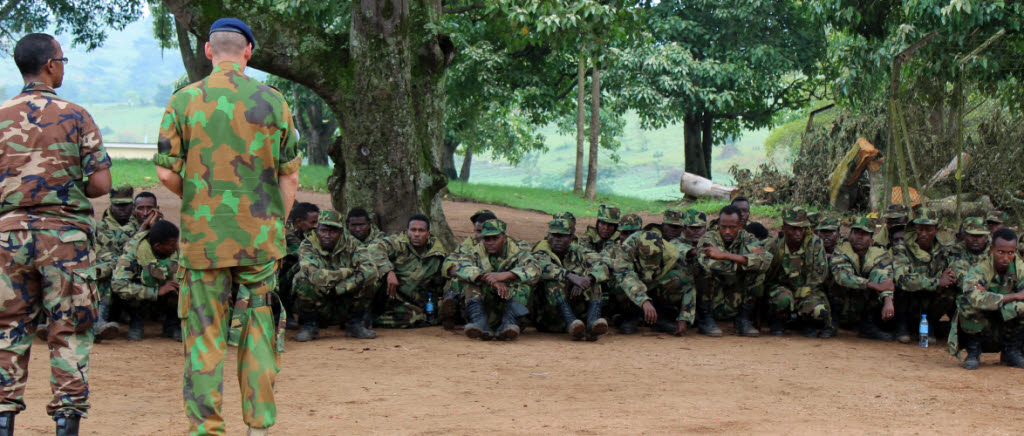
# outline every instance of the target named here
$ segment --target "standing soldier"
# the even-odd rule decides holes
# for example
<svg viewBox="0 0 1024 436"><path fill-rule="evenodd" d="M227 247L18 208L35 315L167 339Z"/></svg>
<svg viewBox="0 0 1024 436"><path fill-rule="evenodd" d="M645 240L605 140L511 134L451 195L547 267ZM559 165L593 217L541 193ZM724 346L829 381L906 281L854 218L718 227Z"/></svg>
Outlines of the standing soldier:
<svg viewBox="0 0 1024 436"><path fill-rule="evenodd" d="M938 231L938 215L933 209L921 208L913 220L911 229L907 232L903 243L894 247L894 268L896 287L895 302L896 308L896 337L900 343L909 343L911 323L920 318L920 314L925 314L931 327L928 340L934 342L940 319L944 315L955 315L956 277L950 267L950 259L947 247L942 245L936 236Z"/></svg>
<svg viewBox="0 0 1024 436"><path fill-rule="evenodd" d="M622 243L622 256L616 256L612 261L612 269L615 279L632 302L643 311L644 320L659 331L681 337L686 334L688 323L694 323L695 291L692 279L686 276L680 253L673 244L669 243L655 232L642 231L633 234Z"/></svg>
<svg viewBox="0 0 1024 436"><path fill-rule="evenodd" d="M178 314L183 320L185 355L183 394L191 434L221 434L226 430L221 414L223 367L232 311L241 325L238 347L238 377L242 398L243 419L253 434L264 434L276 421L277 410L273 394L283 336L272 313L277 263L285 254L285 221L294 200L302 158L298 150L292 116L284 97L277 91L243 74L255 47L254 37L245 22L232 18L222 18L212 23L204 54L214 63L211 75L174 93L164 114L155 159L159 179L172 192L181 197L181 289ZM232 290L248 298L232 305Z"/></svg>
<svg viewBox="0 0 1024 436"><path fill-rule="evenodd" d="M97 322L94 330L96 335L96 342L116 336L119 330L119 323L110 321L110 307L112 298L111 287L111 279L114 267L133 233L131 229L126 227L133 217L133 210L134 188L129 185L123 185L110 190L110 208L102 214L102 218L95 231L94 252L96 256L97 289L100 299Z"/></svg>
<svg viewBox="0 0 1024 436"><path fill-rule="evenodd" d="M735 317L734 324L737 334L748 337L758 337L759 333L752 321L756 299L763 293L764 275L772 261L772 255L764 250L758 240L744 230L741 224L741 210L734 206L730 205L722 208L719 215L717 229L706 233L699 242L698 260L704 273L696 279L697 290L703 300L698 303L702 321L700 332L713 337L721 336L721 332L715 324L713 319Z"/></svg>
<svg viewBox="0 0 1024 436"><path fill-rule="evenodd" d="M29 369L29 351L40 317L50 320L47 338L50 354L52 400L47 406L47 412L56 422L56 435L78 435L79 419L89 410L89 356L94 338L93 325L97 317L97 293L94 283L91 237L93 209L89 199L106 195L110 189L110 159L102 145L100 132L89 113L78 105L58 97L54 90L61 86L67 60L59 43L50 34L32 33L15 43L14 58L25 84L20 94L0 105L0 164L5 174L0 179L0 326L0 370L4 375L2 396L0 400L0 433L14 434L14 415L25 409L24 393Z"/></svg>
<svg viewBox="0 0 1024 436"><path fill-rule="evenodd" d="M830 261L833 284L834 298L852 314L850 318L859 318L860 326L858 336L864 338L891 341L893 337L881 330L878 325L879 317L886 322L894 316L893 297L894 293L893 262L891 252L878 245L874 244L873 235L875 231L875 224L866 217L859 217L852 223L848 239L840 243ZM839 309L833 309L833 317L837 314Z"/></svg>
<svg viewBox="0 0 1024 436"><path fill-rule="evenodd" d="M770 329L773 335L780 336L784 334L785 323L792 313L796 313L801 322L804 336L811 337L831 338L833 334L831 329L832 323L829 302L822 288L828 272L828 262L821 240L810 231L810 223L804 209L797 207L783 210L782 238L777 241L772 248L772 262L767 275L768 297L774 309Z"/></svg>
<svg viewBox="0 0 1024 436"><path fill-rule="evenodd" d="M616 207L607 206L603 204L599 206L596 226L588 226L585 234L581 242L584 246L596 252L601 252L611 242L617 240L619 236L617 230L619 225L620 215L620 210Z"/></svg>
<svg viewBox="0 0 1024 436"><path fill-rule="evenodd" d="M140 316L144 303L164 315L163 336L181 342L181 328L177 313L177 297L179 286L177 279L178 261L178 245L179 229L167 220L158 220L131 238L117 262L113 275L112 292L122 298L132 309L132 324L128 336L129 340L141 340L143 336L143 324Z"/></svg>

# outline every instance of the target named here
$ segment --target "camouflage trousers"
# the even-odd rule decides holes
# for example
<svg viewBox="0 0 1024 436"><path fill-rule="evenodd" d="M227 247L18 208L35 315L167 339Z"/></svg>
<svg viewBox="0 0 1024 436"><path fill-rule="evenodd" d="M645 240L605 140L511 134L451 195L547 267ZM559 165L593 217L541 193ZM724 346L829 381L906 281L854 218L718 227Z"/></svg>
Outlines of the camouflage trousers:
<svg viewBox="0 0 1024 436"><path fill-rule="evenodd" d="M337 293L337 287L316 286L296 283L293 289L296 299L296 306L300 314L307 313L316 313L319 325L344 324L352 314L358 314L370 308L373 302L376 288L372 284L367 286L360 286L351 291L341 294Z"/></svg>
<svg viewBox="0 0 1024 436"><path fill-rule="evenodd" d="M229 344L229 326L233 311L240 323L237 353L237 376L241 392L243 419L248 426L254 428L266 428L275 424L277 411L274 396L274 382L280 367L280 352L283 346L280 321L274 319L271 306L276 279L276 261L267 264L206 270L179 269L181 288L179 299L179 316L182 320L185 352L185 365L183 381L183 392L186 414L190 422L189 434L224 434L225 426L221 412L223 385L223 368L226 349Z"/></svg>
<svg viewBox="0 0 1024 436"><path fill-rule="evenodd" d="M908 292L897 289L894 298L894 305L896 313L905 313L910 315L908 319L919 319L921 314L927 314L930 320L938 320L944 315L952 316L957 312L956 297L960 292L952 287L929 292L929 291Z"/></svg>
<svg viewBox="0 0 1024 436"><path fill-rule="evenodd" d="M833 285L827 292L831 316L833 320L844 325L855 325L859 326L864 320L864 313L869 310L880 313L882 304L879 300L879 293L874 291L855 289L851 289Z"/></svg>
<svg viewBox="0 0 1024 436"><path fill-rule="evenodd" d="M1016 301L1001 305L998 310L981 310L970 299L967 294L961 294L956 298L957 312L953 319L953 326L950 330L948 338L948 351L956 356L962 348L958 341L960 333L975 335L980 335L984 351L991 352L1000 351L1000 341L1008 336L1024 334L1024 302Z"/></svg>
<svg viewBox="0 0 1024 436"><path fill-rule="evenodd" d="M49 321L47 340L50 356L52 401L46 406L48 415L66 411L84 415L89 408L88 397L89 358L94 339L92 326L96 318L98 297L93 280L92 258L88 233L78 230L19 230L0 232L0 325L0 389L3 395L0 412L25 410L24 393L28 376L30 349L40 315Z"/></svg>
<svg viewBox="0 0 1024 436"><path fill-rule="evenodd" d="M586 318L588 302L595 299L602 299L603 294L601 284L595 282L590 288L574 298L570 294L571 288L566 282L552 281L541 281L538 285L538 292L532 292L529 307L533 315L533 319L537 330L545 332L564 332L567 327L558 309L560 301L566 301L575 316L579 319Z"/></svg>
<svg viewBox="0 0 1024 436"><path fill-rule="evenodd" d="M506 311L509 301L514 301L519 303L528 309L532 291L529 285L519 282L509 283L510 295L508 299L502 299L498 294L497 290L487 285L467 284L464 285L465 297L466 301L476 299L482 302L485 315L488 319L488 323L493 327L498 326Z"/></svg>
<svg viewBox="0 0 1024 436"><path fill-rule="evenodd" d="M461 324L465 321L462 314L464 309L464 298L465 294L463 282L456 279L448 279L445 285L443 293L444 298L451 298L456 302L457 310L456 310L453 322L457 324ZM445 322L444 318L439 321Z"/></svg>
<svg viewBox="0 0 1024 436"><path fill-rule="evenodd" d="M742 272L732 275L705 274L698 275L695 281L698 303L711 303L714 318L719 320L733 318L738 314L739 308L742 304L747 303L753 304L763 295L765 275L759 272Z"/></svg>
<svg viewBox="0 0 1024 436"><path fill-rule="evenodd" d="M774 285L769 290L769 300L776 316L781 317L787 317L794 312L802 321L815 321L827 325L831 325L831 312L828 299L824 292L807 287L800 287L793 291L788 286Z"/></svg>
<svg viewBox="0 0 1024 436"><path fill-rule="evenodd" d="M434 300L436 316L438 300L444 290L432 283L425 283L423 287L416 283L402 282L397 289L395 298L390 298L387 293L386 279L377 283L373 301L372 311L375 316L374 325L386 328L409 328L422 327L439 324L437 318L431 323L427 319L426 305L429 292Z"/></svg>

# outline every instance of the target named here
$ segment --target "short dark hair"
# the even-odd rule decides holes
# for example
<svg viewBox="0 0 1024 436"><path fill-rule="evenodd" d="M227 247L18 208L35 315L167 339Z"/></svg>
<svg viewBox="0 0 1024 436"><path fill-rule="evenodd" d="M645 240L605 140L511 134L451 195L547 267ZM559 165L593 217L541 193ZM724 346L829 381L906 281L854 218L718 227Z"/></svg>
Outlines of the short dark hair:
<svg viewBox="0 0 1024 436"><path fill-rule="evenodd" d="M141 192L135 196L135 200L137 200L140 198L152 198L156 204L157 200L157 197L152 193L148 191L143 191Z"/></svg>
<svg viewBox="0 0 1024 436"><path fill-rule="evenodd" d="M741 216L741 212L739 208L730 204L725 206L720 210L719 215L719 220L722 216L729 215Z"/></svg>
<svg viewBox="0 0 1024 436"><path fill-rule="evenodd" d="M47 64L56 54L57 50L54 37L50 35L42 33L33 33L25 36L17 42L14 51L14 59L17 66L23 77L35 75L39 74L43 66Z"/></svg>
<svg viewBox="0 0 1024 436"><path fill-rule="evenodd" d="M369 215L367 211L362 207L357 206L350 209L346 217L346 223L348 223L351 219L356 218L365 217L369 221Z"/></svg>
<svg viewBox="0 0 1024 436"><path fill-rule="evenodd" d="M427 227L427 230L430 230L430 219L426 215L422 214L413 214L408 220L407 225L407 229L409 224L414 221L420 221L426 223Z"/></svg>
<svg viewBox="0 0 1024 436"><path fill-rule="evenodd" d="M484 213L476 216L476 221L475 219L474 224L478 224L489 220L497 219L496 215L492 213Z"/></svg>
<svg viewBox="0 0 1024 436"><path fill-rule="evenodd" d="M173 239L177 239L179 236L179 229L172 222L165 220L158 220L151 227L147 236L147 241L152 245L164 242Z"/></svg>
<svg viewBox="0 0 1024 436"><path fill-rule="evenodd" d="M315 213L319 214L320 210L316 204L305 202L298 202L293 208L288 218L289 222L301 219L303 219L311 213Z"/></svg>
<svg viewBox="0 0 1024 436"><path fill-rule="evenodd" d="M1002 240L1011 242L1016 243L1018 239L1018 236L1012 229L1004 227L1004 228L998 230L992 234L993 244L997 240Z"/></svg>
<svg viewBox="0 0 1024 436"><path fill-rule="evenodd" d="M731 200L730 205L733 205L738 202L745 202L750 203L750 201L744 196L737 196Z"/></svg>
<svg viewBox="0 0 1024 436"><path fill-rule="evenodd" d="M769 231L764 225L754 222L749 224L745 227L745 231L749 232L758 239L763 239L769 236Z"/></svg>

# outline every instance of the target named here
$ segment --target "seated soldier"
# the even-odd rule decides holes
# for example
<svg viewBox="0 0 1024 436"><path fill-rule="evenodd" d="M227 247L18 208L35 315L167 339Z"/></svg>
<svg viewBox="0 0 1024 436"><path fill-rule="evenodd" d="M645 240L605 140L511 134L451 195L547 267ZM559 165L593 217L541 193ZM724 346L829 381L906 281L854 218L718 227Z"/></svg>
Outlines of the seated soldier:
<svg viewBox="0 0 1024 436"><path fill-rule="evenodd" d="M379 277L376 285L372 311L375 315L375 325L388 328L406 328L436 325L435 314L427 311L428 302L432 303L435 295L440 296L445 282L441 274L441 267L447 252L439 240L430 234L430 219L424 214L415 214L408 219L406 232L381 238L367 246L365 262L359 267L369 267L376 270L365 275Z"/></svg>
<svg viewBox="0 0 1024 436"><path fill-rule="evenodd" d="M820 213L815 213L815 218L812 222L815 234L822 240L823 246L828 264L830 265L832 260L835 256L836 247L841 238L839 231L840 225L839 220L833 217ZM838 333L838 327L841 322L846 320L845 308L842 301L837 298L837 289L829 267L824 284L822 287L828 299L831 310L832 325L831 328L833 336ZM812 216L809 212L809 218Z"/></svg>
<svg viewBox="0 0 1024 436"><path fill-rule="evenodd" d="M144 321L142 316L144 305L154 303L151 307L164 316L163 336L181 342L181 325L177 310L178 304L177 297L179 286L176 275L178 267L178 245L179 229L167 220L157 220L151 224L148 220L141 225L139 233L133 236L126 246L123 254L118 260L113 274L112 291L127 303L131 316L128 340L141 340L144 334Z"/></svg>
<svg viewBox="0 0 1024 436"><path fill-rule="evenodd" d="M579 244L580 240L576 233L576 217L570 212L566 211L552 215L552 219L566 219L569 223L569 227L571 235L571 242L574 244Z"/></svg>
<svg viewBox="0 0 1024 436"><path fill-rule="evenodd" d="M1020 351L1024 338L1024 262L1016 256L1017 234L1007 227L994 232L989 255L983 257L968 271L963 287L963 293L957 297L957 311L955 323L960 329L952 328L949 337L949 351L956 356L959 352L958 338L962 336L967 355L962 367L971 370L979 368L981 351L997 349L1001 351L1000 362L1011 367L1024 368L1024 357Z"/></svg>
<svg viewBox="0 0 1024 436"><path fill-rule="evenodd" d="M609 280L603 296L604 307L607 308L606 313L620 318L619 331L623 334L631 334L637 331L641 315L641 310L630 298L617 280ZM609 243L601 253L602 258L610 268L613 261L616 257L625 258L625 254L622 250L622 243L633 234L641 230L643 222L640 216L633 213L622 216L619 222L617 234L619 238L613 243Z"/></svg>
<svg viewBox="0 0 1024 436"><path fill-rule="evenodd" d="M554 219L548 223L548 236L537 243L532 252L541 269L541 275L533 299L533 311L538 331L566 331L574 341L585 338L594 342L609 329L607 321L601 317L602 295L602 283L609 279L608 268L600 254L578 244L572 243L572 230L570 222L565 219ZM579 321L577 314L583 314L587 322Z"/></svg>
<svg viewBox="0 0 1024 436"><path fill-rule="evenodd" d="M110 320L110 307L112 298L111 281L114 268L126 245L133 235L134 229L125 228L133 216L134 204L134 188L129 185L123 185L110 190L110 208L103 213L102 218L96 226L93 250L95 258L95 267L97 275L96 285L100 301L98 307L98 319L94 324L95 342L99 343L103 339L109 339L115 337L119 331L119 324Z"/></svg>
<svg viewBox="0 0 1024 436"><path fill-rule="evenodd" d="M371 339L376 337L375 332L366 326L370 321L370 306L373 296L372 281L376 278L365 275L366 270L355 267L364 260L362 252L357 253L358 241L346 240L339 214L332 210L321 210L316 231L307 236L300 246L298 253L299 259L293 281L293 285L302 329L296 337L297 341L302 342L318 339L320 324L328 325L334 320L345 323L346 336L361 339Z"/></svg>
<svg viewBox="0 0 1024 436"><path fill-rule="evenodd" d="M474 229L474 234L466 238L446 257L442 266L443 278L447 280L442 301L439 305L439 317L445 330L453 330L457 322L462 321L461 316L464 306L464 286L454 275L460 257L470 252L475 245L480 242L479 237L483 222L493 219L497 219L493 212L485 209L477 210L470 218Z"/></svg>
<svg viewBox="0 0 1024 436"><path fill-rule="evenodd" d="M655 232L641 231L632 235L622 243L621 255L614 257L611 262L614 277L631 301L643 311L644 320L659 331L677 336L686 335L687 323L694 322L695 292L692 280L687 276L680 253L674 245L667 242Z"/></svg>
<svg viewBox="0 0 1024 436"><path fill-rule="evenodd" d="M675 209L666 209L663 215L663 220L661 224L651 223L644 227L644 231L652 231L658 234L667 241L673 241L681 237L683 229L683 212Z"/></svg>
<svg viewBox="0 0 1024 436"><path fill-rule="evenodd" d="M985 225L990 234L1000 229L1005 228L1009 218L1006 213L998 210L992 210L985 216Z"/></svg>
<svg viewBox="0 0 1024 436"><path fill-rule="evenodd" d="M850 319L859 318L859 337L887 341L891 341L893 337L880 329L878 323L879 317L886 322L894 316L893 296L894 288L892 257L889 251L874 243L873 235L875 231L875 224L866 217L858 217L853 223L847 239L839 244L830 261L830 267L833 280L834 299L851 314ZM833 308L833 317L841 310Z"/></svg>
<svg viewBox="0 0 1024 436"><path fill-rule="evenodd" d="M809 337L833 338L831 315L829 303L822 287L828 272L828 262L821 240L810 231L810 224L805 210L799 207L792 207L783 211L782 238L777 241L772 248L772 261L766 279L768 290L768 297L774 309L770 327L772 335L780 336L784 334L785 323L794 312L801 323L804 336Z"/></svg>
<svg viewBox="0 0 1024 436"><path fill-rule="evenodd" d="M909 223L908 210L906 206L901 203L889 205L885 214L885 226L879 231L875 233L874 239L877 244L891 251L894 246L902 244L905 234L906 228Z"/></svg>
<svg viewBox="0 0 1024 436"><path fill-rule="evenodd" d="M715 324L714 319L735 317L734 324L738 335L749 337L759 337L759 332L754 326L752 320L756 299L763 293L764 275L772 260L772 255L764 250L758 240L744 230L741 224L741 211L737 207L730 205L722 208L719 215L717 229L707 232L699 242L698 260L704 273L696 278L696 285L702 300L697 303L702 323L698 327L701 333L711 336L720 336L721 332Z"/></svg>
<svg viewBox="0 0 1024 436"><path fill-rule="evenodd" d="M298 260L297 254L298 248L312 230L316 228L320 210L318 206L312 203L302 202L295 205L291 211L286 224L286 246L287 252L282 259L278 272L278 295L286 312L286 327L292 330L300 328L293 313L295 309L295 299L291 288L295 266Z"/></svg>
<svg viewBox="0 0 1024 436"><path fill-rule="evenodd" d="M956 278L950 266L949 249L937 239L938 225L938 215L933 209L921 208L911 223L911 227L902 243L893 247L895 283L897 287L894 300L896 312L896 339L902 343L909 343L911 339L909 333L913 323L920 318L921 313L926 315L931 329L928 339L930 343L934 343L936 331L941 330L940 319L945 315L952 317L955 312Z"/></svg>
<svg viewBox="0 0 1024 436"><path fill-rule="evenodd" d="M990 233L981 217L966 217L961 224L961 239L947 248L947 254L951 269L956 279L956 287L962 288L966 275L972 267L980 262L982 257L989 255L990 249Z"/></svg>
<svg viewBox="0 0 1024 436"><path fill-rule="evenodd" d="M620 213L619 208L603 205L599 206L596 226L589 226L586 231L584 236L580 242L584 246L596 252L601 252L609 244L618 239L617 229L619 225Z"/></svg>
<svg viewBox="0 0 1024 436"><path fill-rule="evenodd" d="M464 328L466 336L472 339L479 338L490 341L495 335L490 328L496 321L500 322L497 337L504 340L515 340L520 332L519 319L529 313L527 306L530 298L531 288L540 276L540 267L529 251L514 243L510 243L506 233L506 223L492 218L481 225L480 242L460 258L453 276L463 283L465 290L465 311L468 322Z"/></svg>

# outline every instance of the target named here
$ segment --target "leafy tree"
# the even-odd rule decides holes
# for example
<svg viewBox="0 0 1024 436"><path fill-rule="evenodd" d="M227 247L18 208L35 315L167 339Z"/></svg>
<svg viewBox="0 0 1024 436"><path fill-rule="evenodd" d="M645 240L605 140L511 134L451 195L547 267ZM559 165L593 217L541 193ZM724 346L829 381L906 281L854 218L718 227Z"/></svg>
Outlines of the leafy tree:
<svg viewBox="0 0 1024 436"><path fill-rule="evenodd" d="M268 83L278 88L288 100L299 135L299 145L306 155L309 164L325 166L328 164L328 149L338 132L338 123L330 109L322 99L306 87L291 81L274 76L270 77Z"/></svg>
<svg viewBox="0 0 1024 436"><path fill-rule="evenodd" d="M108 27L121 31L125 26L141 17L146 3L142 0L48 0L42 1L20 0L7 0L0 3L0 47L6 53L21 34L46 31L52 27L56 34L70 33L74 36L72 40L73 44L85 46L89 51L98 47L106 40Z"/></svg>

